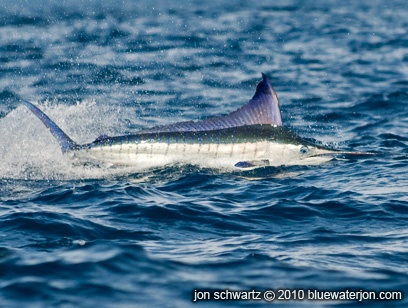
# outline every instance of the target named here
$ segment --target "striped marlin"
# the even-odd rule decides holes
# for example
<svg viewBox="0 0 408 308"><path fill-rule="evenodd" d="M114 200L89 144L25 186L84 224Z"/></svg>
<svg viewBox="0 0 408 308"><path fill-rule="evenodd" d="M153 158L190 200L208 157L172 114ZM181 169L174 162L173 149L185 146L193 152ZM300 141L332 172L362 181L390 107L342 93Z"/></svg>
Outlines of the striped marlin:
<svg viewBox="0 0 408 308"><path fill-rule="evenodd" d="M69 137L46 115L39 108L28 102L23 103L42 121L56 139L61 147L63 153L73 153L77 158L117 165L130 165L137 166L143 169L163 166L178 163L195 165L206 168L217 168L231 170L241 169L248 170L268 166L309 165L319 164L327 161L338 155L374 155L374 153L345 152L317 145L303 139L293 132L283 126L279 104L277 95L266 76L262 73L262 80L257 86L255 94L247 104L225 116L218 116L195 122L191 121L144 129L130 135L110 137L103 134L91 143L80 145L75 142Z"/></svg>

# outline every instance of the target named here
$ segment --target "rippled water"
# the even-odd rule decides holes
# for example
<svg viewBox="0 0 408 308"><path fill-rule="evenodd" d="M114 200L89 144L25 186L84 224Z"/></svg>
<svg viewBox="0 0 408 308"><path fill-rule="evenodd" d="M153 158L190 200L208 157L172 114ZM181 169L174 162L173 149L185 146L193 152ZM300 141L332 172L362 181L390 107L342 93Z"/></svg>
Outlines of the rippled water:
<svg viewBox="0 0 408 308"><path fill-rule="evenodd" d="M70 1L59 3L43 0L33 2L4 0L0 13L0 305L7 307L191 307L194 290L223 289L243 290L290 289L408 291L408 38L408 8L405 1L281 1L233 2L135 1ZM75 164L63 155L52 136L22 104L23 98L39 105L67 134L80 143L90 142L102 133L113 135L133 132L140 128L225 114L240 107L252 97L262 72L267 74L279 96L284 124L304 136L348 150L382 152L383 156L360 159L340 159L318 166L267 168L249 172L225 173L188 166L175 166L138 173L129 168L107 168ZM331 302L296 301L273 304L279 306L341 307L346 306L406 307L406 299L401 301ZM266 302L218 301L195 303L201 306L259 306Z"/></svg>

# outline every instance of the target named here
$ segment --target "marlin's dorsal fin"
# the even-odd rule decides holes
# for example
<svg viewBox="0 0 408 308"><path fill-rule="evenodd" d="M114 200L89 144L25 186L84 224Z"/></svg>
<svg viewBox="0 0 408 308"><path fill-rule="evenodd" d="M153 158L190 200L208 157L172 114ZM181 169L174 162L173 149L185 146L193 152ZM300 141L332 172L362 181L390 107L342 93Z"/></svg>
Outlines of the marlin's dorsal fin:
<svg viewBox="0 0 408 308"><path fill-rule="evenodd" d="M271 85L265 74L262 73L263 80L257 85L256 93L253 97L249 102L249 103L237 110L231 113L227 117L233 117L240 118L245 124L243 125L268 124L282 126L282 122L280 108L277 95L275 91Z"/></svg>
<svg viewBox="0 0 408 308"><path fill-rule="evenodd" d="M248 125L266 124L282 126L282 122L278 99L276 93L270 84L265 74L261 73L263 79L257 86L256 92L252 99L244 106L235 111L225 116L212 117L201 121L195 122L192 121L176 123L174 124L146 129L141 130L140 133L151 133L174 132L197 131L202 131L215 130Z"/></svg>

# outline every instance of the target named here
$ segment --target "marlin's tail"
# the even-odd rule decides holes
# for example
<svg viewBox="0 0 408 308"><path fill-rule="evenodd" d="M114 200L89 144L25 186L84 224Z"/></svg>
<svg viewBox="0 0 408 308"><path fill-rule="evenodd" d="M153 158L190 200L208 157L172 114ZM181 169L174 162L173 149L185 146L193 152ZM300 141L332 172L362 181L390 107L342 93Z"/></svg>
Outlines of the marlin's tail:
<svg viewBox="0 0 408 308"><path fill-rule="evenodd" d="M76 150L80 148L80 146L76 143L63 132L51 119L38 108L32 104L24 100L24 104L39 118L50 131L52 134L56 139L61 147L62 152L65 153L69 151Z"/></svg>

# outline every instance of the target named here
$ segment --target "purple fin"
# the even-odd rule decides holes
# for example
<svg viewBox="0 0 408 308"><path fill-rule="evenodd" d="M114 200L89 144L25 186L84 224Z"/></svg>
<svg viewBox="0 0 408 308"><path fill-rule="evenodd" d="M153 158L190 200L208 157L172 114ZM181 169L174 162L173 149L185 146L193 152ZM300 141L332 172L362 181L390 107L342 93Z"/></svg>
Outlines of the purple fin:
<svg viewBox="0 0 408 308"><path fill-rule="evenodd" d="M97 138L93 141L96 142L97 142L111 138L107 135L105 134L103 134L101 135Z"/></svg>
<svg viewBox="0 0 408 308"><path fill-rule="evenodd" d="M261 160L259 161L242 161L235 164L234 166L238 168L244 169L258 167L265 167L270 165L270 164L269 160Z"/></svg>
<svg viewBox="0 0 408 308"><path fill-rule="evenodd" d="M255 166L251 163L246 161L241 161L243 162L239 162L234 165L235 167L239 168L243 168L243 169L247 168L251 168Z"/></svg>
<svg viewBox="0 0 408 308"><path fill-rule="evenodd" d="M267 124L282 126L282 122L278 99L276 93L270 84L266 76L262 72L262 77L263 79L257 86L256 92L252 99L246 105L231 113L225 116L212 117L201 121L196 122L190 121L177 123L164 126L155 127L141 130L139 133L151 133L174 132L197 131L202 131L215 130L248 125Z"/></svg>

